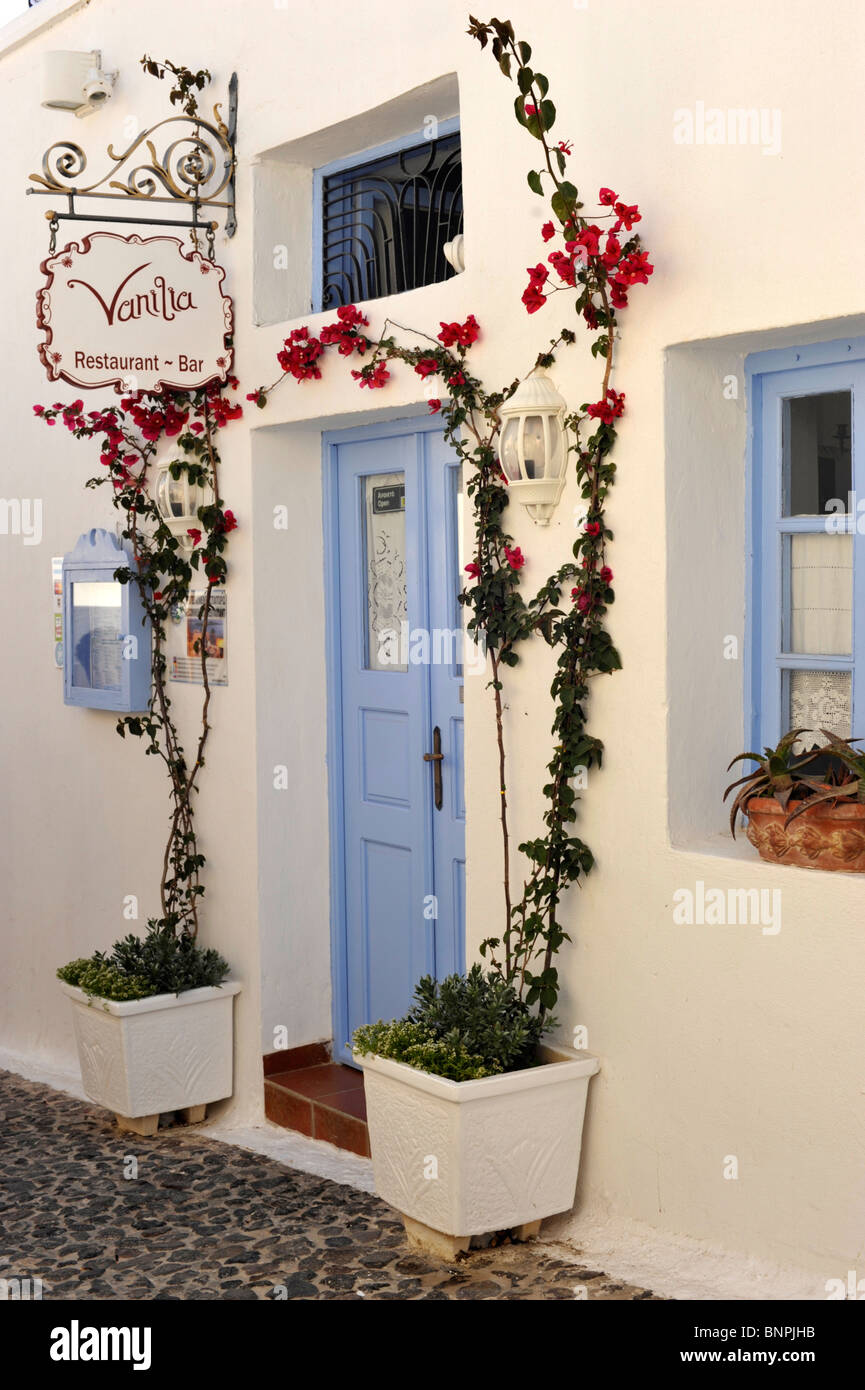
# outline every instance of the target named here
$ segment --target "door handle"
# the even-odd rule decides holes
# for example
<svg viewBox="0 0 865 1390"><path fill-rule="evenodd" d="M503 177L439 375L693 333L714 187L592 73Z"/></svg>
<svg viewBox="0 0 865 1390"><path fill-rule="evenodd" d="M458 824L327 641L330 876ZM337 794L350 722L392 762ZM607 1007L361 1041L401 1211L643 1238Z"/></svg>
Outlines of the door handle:
<svg viewBox="0 0 865 1390"><path fill-rule="evenodd" d="M441 731L437 725L433 731L433 752L427 752L422 755L424 761L433 763L434 773L434 802L436 809L441 810L443 805L442 764L444 756L441 750Z"/></svg>

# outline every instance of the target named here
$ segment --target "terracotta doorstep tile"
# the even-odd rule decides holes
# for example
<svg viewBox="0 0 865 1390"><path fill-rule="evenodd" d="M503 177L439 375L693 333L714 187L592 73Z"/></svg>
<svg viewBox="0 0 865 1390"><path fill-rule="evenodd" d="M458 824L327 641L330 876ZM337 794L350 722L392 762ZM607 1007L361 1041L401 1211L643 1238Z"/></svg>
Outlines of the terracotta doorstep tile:
<svg viewBox="0 0 865 1390"><path fill-rule="evenodd" d="M265 1054L263 1058L263 1068L265 1076L270 1076L288 1071L329 1063L331 1059L330 1043L318 1042L282 1051Z"/></svg>
<svg viewBox="0 0 865 1390"><path fill-rule="evenodd" d="M298 1094L314 1100L330 1095L351 1090L363 1090L363 1077L361 1072L338 1064L328 1064L303 1068L273 1074L268 1079Z"/></svg>
<svg viewBox="0 0 865 1390"><path fill-rule="evenodd" d="M343 1114L316 1103L313 1107L314 1138L333 1144L337 1147L357 1154L363 1157L370 1157L368 1130L365 1122L351 1115Z"/></svg>
<svg viewBox="0 0 865 1390"><path fill-rule="evenodd" d="M311 1137L313 1133L312 1105L309 1099L295 1094L274 1083L272 1079L266 1079L264 1084L265 1096L265 1112L268 1119L284 1127L292 1129Z"/></svg>
<svg viewBox="0 0 865 1390"><path fill-rule="evenodd" d="M365 1123L367 1118L365 1094L363 1090L354 1089L349 1091L338 1092L316 1100L312 1103L316 1109L325 1108L358 1118Z"/></svg>

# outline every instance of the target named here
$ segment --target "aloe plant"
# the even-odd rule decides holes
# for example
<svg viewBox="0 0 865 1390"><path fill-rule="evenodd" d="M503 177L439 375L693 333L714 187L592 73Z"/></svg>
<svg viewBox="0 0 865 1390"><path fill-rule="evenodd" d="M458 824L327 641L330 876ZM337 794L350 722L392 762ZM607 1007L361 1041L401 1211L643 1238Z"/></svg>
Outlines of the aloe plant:
<svg viewBox="0 0 865 1390"><path fill-rule="evenodd" d="M794 729L785 734L775 748L765 747L763 754L748 751L735 756L728 766L728 771L738 762L751 759L757 763L757 767L741 778L736 780L725 791L723 800L735 789L740 788L732 803L730 821L731 831L735 839L737 814L745 815L750 801L757 797L774 798L785 812L795 791L806 789L806 797L792 814L797 814L811 804L818 793L825 789L825 781L818 777L805 775L802 770L816 759L822 751L815 749L797 757L794 753L794 745L806 729ZM865 774L865 755L863 755L863 774Z"/></svg>
<svg viewBox="0 0 865 1390"><path fill-rule="evenodd" d="M829 773L821 782L818 789L792 811L785 822L785 826L803 812L822 802L834 802L841 798L854 799L860 803L865 803L865 752L852 746L858 739L843 739L825 728L820 731L827 741L827 745L821 752L828 753L842 765L840 773Z"/></svg>

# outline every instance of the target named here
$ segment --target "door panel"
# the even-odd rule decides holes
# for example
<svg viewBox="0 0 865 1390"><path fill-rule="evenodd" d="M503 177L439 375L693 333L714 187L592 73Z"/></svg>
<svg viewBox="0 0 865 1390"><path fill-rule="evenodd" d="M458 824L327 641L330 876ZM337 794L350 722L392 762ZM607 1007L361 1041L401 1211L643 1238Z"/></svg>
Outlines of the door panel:
<svg viewBox="0 0 865 1390"><path fill-rule="evenodd" d="M422 609L421 573L408 557L417 554L421 541L420 472L415 437L404 435L389 439L340 444L337 449L339 512L339 573L342 682L344 856L346 925L347 1036L335 1041L345 1045L358 1023L392 1016L421 974L434 968L433 935L419 910L430 875L428 836L425 823L425 767L418 752L425 740L427 713L423 670L408 663L387 665L381 636ZM376 507L392 508L404 488L404 508L375 511Z"/></svg>
<svg viewBox="0 0 865 1390"><path fill-rule="evenodd" d="M440 432L403 425L337 437L329 452L333 483L331 629L338 634L338 651L332 643L332 697L337 701L339 765L330 766L330 784L335 832L333 901L340 920L334 923L334 1054L349 1061L348 1039L361 1023L400 1016L409 1007L417 980L424 974L441 975L463 967L464 823L460 650L452 639L459 586L456 469ZM433 746L433 727L441 730L442 809L434 805L434 763L423 759Z"/></svg>
<svg viewBox="0 0 865 1390"><path fill-rule="evenodd" d="M443 802L441 810L434 810L433 852L436 905L436 973L439 978L463 967L465 841L463 680L462 619L458 596L462 586L460 566L460 508L465 504L460 489L460 468L457 458L440 433L425 435L429 526L430 692L432 726L441 729L442 749Z"/></svg>

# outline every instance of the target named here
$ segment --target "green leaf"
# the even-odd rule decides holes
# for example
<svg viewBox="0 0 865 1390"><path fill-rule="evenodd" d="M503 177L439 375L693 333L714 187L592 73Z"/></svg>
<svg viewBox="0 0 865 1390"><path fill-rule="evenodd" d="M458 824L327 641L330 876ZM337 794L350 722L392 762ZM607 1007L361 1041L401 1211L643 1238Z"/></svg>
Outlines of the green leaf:
<svg viewBox="0 0 865 1390"><path fill-rule="evenodd" d="M543 196L543 191L541 173L532 169L527 175L527 179L530 189L537 194Z"/></svg>
<svg viewBox="0 0 865 1390"><path fill-rule="evenodd" d="M552 210L563 225L569 220L571 212L572 203L568 202L561 190L557 189L553 195L551 201Z"/></svg>
<svg viewBox="0 0 865 1390"><path fill-rule="evenodd" d="M541 106L541 116L544 127L547 131L551 129L555 123L556 117L556 109L554 103L549 100L543 100Z"/></svg>
<svg viewBox="0 0 865 1390"><path fill-rule="evenodd" d="M517 80L520 92L524 95L527 95L531 89L534 79L534 75L531 69L527 67L522 67L518 69Z"/></svg>
<svg viewBox="0 0 865 1390"><path fill-rule="evenodd" d="M529 44L522 41L517 45L521 63L526 64L528 63L531 57L532 50Z"/></svg>

